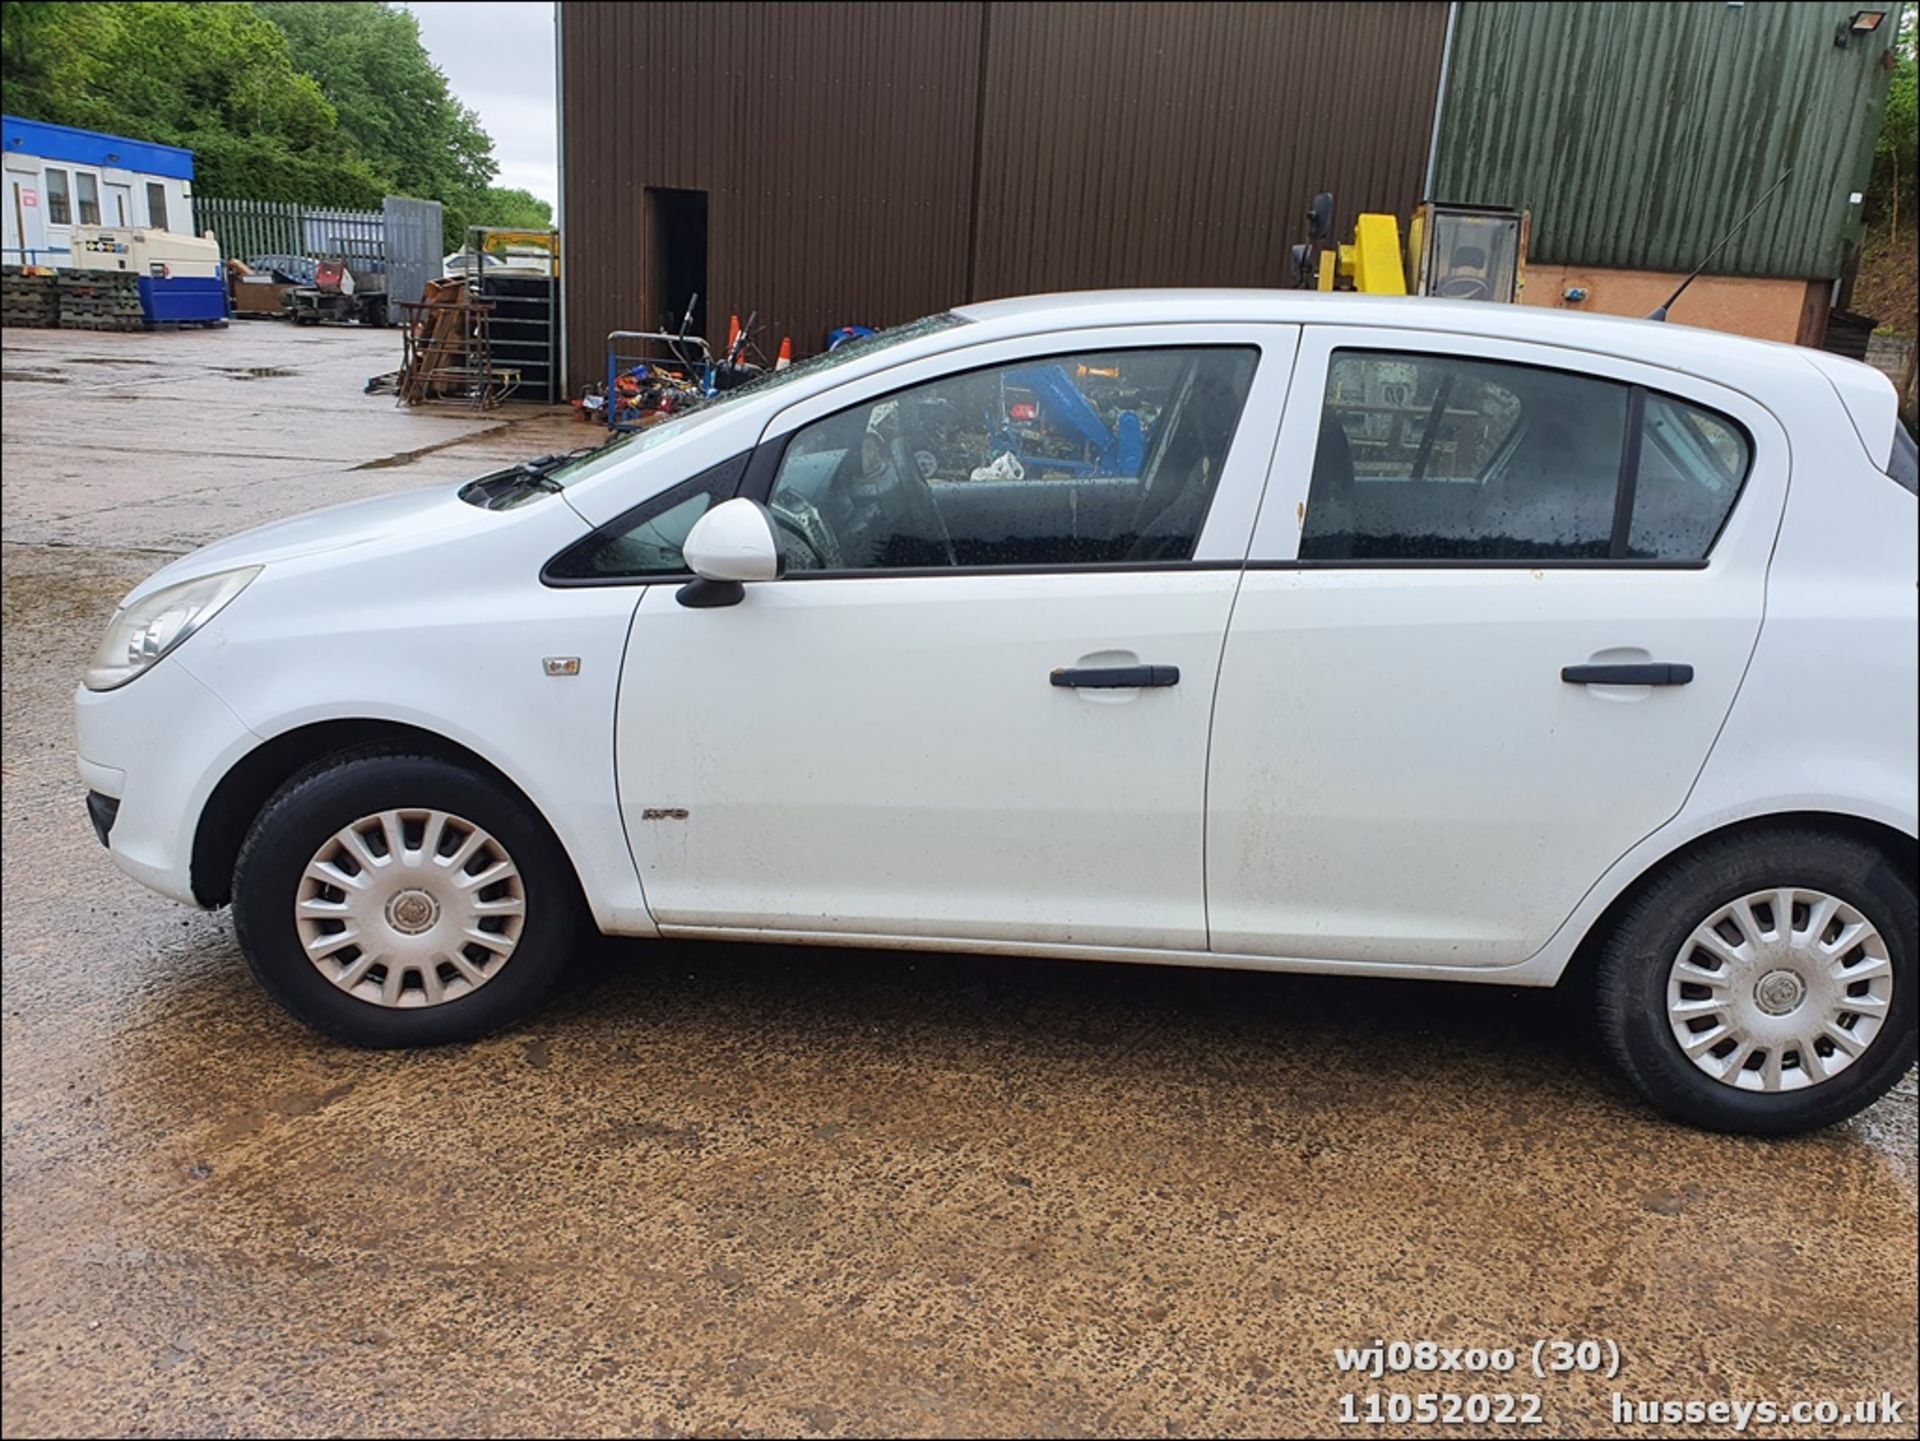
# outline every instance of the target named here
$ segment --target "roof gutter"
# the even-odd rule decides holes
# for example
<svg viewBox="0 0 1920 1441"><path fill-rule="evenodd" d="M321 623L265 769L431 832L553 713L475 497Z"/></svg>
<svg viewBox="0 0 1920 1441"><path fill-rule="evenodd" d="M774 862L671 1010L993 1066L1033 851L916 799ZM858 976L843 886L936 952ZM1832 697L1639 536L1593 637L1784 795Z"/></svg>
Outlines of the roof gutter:
<svg viewBox="0 0 1920 1441"><path fill-rule="evenodd" d="M1442 120L1445 105L1451 58L1460 6L1457 0L1452 0L1449 6L1431 129L1430 143L1421 195L1422 200L1433 200Z"/></svg>

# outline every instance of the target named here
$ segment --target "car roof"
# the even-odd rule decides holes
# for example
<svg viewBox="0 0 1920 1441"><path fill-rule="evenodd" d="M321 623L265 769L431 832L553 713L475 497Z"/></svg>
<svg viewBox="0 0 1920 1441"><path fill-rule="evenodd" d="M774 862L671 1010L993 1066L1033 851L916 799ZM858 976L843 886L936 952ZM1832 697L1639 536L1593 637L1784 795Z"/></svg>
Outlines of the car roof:
<svg viewBox="0 0 1920 1441"><path fill-rule="evenodd" d="M1674 364L1693 359L1726 358L1732 346L1748 364L1763 359L1804 371L1808 352L1794 346L1676 324L1514 304L1297 290L1203 289L1131 289L1053 293L957 306L954 312L972 321L1039 328L1088 324L1097 317L1105 323L1234 322L1347 325L1441 331L1564 346Z"/></svg>

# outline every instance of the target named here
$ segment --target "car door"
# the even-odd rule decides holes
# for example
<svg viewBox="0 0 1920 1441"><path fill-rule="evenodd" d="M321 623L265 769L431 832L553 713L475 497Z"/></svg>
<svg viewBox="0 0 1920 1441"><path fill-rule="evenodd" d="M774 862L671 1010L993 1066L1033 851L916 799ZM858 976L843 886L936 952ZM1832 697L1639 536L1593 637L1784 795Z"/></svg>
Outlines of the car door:
<svg viewBox="0 0 1920 1441"><path fill-rule="evenodd" d="M1602 356L1469 335L1306 327L1267 495L1226 646L1211 751L1207 870L1213 948L1241 954L1413 966L1496 967L1520 963L1540 948L1608 865L1679 810L1727 715L1759 632L1766 568L1787 485L1788 451L1778 423L1753 400L1690 376Z"/></svg>
<svg viewBox="0 0 1920 1441"><path fill-rule="evenodd" d="M633 620L615 729L622 810L651 911L664 931L728 929L917 940L1205 948L1202 852L1207 731L1219 651L1272 447L1297 327L1183 325L1097 329L981 345L903 366L797 403L771 421L740 489L770 505L787 554L783 578L749 586L740 605L706 609L679 605L674 586L649 586Z"/></svg>

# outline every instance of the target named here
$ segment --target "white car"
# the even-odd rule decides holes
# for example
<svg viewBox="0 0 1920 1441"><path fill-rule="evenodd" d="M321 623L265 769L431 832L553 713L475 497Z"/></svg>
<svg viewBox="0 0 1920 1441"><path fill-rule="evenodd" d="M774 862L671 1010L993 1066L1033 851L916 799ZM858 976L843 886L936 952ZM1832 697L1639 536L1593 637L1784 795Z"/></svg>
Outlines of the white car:
<svg viewBox="0 0 1920 1441"><path fill-rule="evenodd" d="M443 256L442 279L469 275L482 269L493 270L505 264L499 257L481 252L475 252L463 249Z"/></svg>
<svg viewBox="0 0 1920 1441"><path fill-rule="evenodd" d="M1878 372L1816 352L1665 325L1498 305L1284 293L1139 291L981 303L844 346L597 449L442 488L347 505L245 533L170 564L127 596L77 697L80 765L96 830L124 871L182 903L233 906L239 939L260 979L297 1016L346 1041L388 1047L473 1038L521 1017L556 985L587 924L620 936L759 939L1585 988L1627 1077L1665 1113L1710 1127L1780 1134L1834 1121L1872 1102L1914 1062L1916 1024L1916 507L1913 448Z"/></svg>

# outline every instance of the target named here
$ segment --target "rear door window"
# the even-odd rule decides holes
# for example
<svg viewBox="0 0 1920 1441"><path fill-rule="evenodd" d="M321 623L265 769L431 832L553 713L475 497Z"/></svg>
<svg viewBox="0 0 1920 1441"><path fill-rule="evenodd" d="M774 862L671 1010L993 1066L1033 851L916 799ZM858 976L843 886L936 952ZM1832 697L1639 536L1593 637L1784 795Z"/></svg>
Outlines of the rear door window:
<svg viewBox="0 0 1920 1441"><path fill-rule="evenodd" d="M1302 547L1302 559L1407 560L1534 560L1606 558L1610 548L1628 407L1628 386L1554 370L1445 356L1340 350L1332 359Z"/></svg>
<svg viewBox="0 0 1920 1441"><path fill-rule="evenodd" d="M1752 445L1741 426L1717 412L1645 388L1565 370L1464 357L1340 349L1331 358L1299 555L1302 561L1392 563L1701 562L1724 526L1752 464Z"/></svg>

